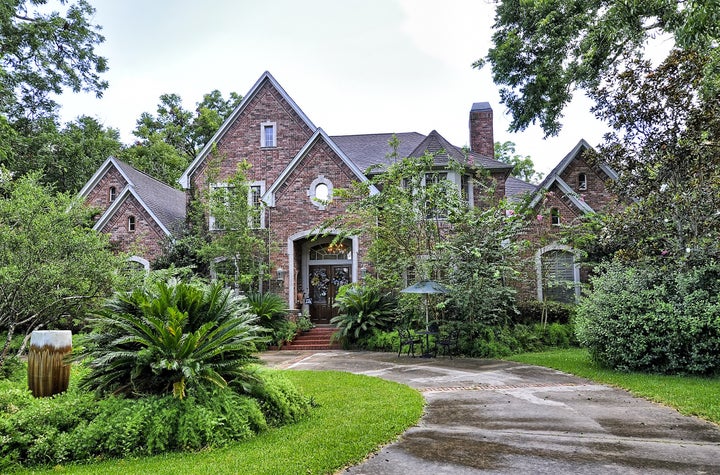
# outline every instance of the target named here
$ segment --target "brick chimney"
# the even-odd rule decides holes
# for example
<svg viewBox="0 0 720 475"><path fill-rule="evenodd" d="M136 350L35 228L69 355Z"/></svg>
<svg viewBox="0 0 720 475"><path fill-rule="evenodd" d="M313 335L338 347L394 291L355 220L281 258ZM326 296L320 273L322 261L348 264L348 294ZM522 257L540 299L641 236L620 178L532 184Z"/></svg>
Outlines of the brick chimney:
<svg viewBox="0 0 720 475"><path fill-rule="evenodd" d="M471 151L475 152L490 158L494 157L493 115L492 108L488 102L479 102L473 104L470 113L469 121L470 147Z"/></svg>

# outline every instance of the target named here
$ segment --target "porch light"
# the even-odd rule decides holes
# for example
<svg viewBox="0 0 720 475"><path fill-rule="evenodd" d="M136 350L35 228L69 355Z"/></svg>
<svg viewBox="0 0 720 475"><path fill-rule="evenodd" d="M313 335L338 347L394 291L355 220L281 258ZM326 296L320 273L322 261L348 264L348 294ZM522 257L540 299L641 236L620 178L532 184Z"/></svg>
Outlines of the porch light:
<svg viewBox="0 0 720 475"><path fill-rule="evenodd" d="M284 269L280 268L278 268L276 272L277 276L276 280L279 282L283 282L286 274L286 272Z"/></svg>

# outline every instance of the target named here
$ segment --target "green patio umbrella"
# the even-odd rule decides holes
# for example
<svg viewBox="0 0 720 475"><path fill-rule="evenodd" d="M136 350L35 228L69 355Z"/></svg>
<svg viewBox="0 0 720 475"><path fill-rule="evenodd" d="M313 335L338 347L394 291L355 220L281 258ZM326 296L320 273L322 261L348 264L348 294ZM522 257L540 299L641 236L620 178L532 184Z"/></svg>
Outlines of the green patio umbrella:
<svg viewBox="0 0 720 475"><path fill-rule="evenodd" d="M426 331L429 331L429 315L428 294L442 294L449 293L449 290L440 283L430 280L423 280L400 291L406 293L411 293L424 294L425 296Z"/></svg>

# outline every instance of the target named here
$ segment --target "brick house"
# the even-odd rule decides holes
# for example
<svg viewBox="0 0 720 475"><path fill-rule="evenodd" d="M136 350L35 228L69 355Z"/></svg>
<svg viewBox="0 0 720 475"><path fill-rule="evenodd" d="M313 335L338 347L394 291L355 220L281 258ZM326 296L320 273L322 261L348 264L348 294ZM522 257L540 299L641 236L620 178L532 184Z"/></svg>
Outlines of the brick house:
<svg viewBox="0 0 720 475"><path fill-rule="evenodd" d="M534 243L531 254L526 255L528 264L525 268L520 290L520 298L529 299L535 298L569 302L575 301L580 296L580 282L587 282L589 270L581 266L576 252L570 246L558 243L562 226L573 224L584 215L591 213L612 213L618 205L616 198L607 188L608 181L617 179L616 172L603 163L591 165L585 156L592 148L585 140L581 140L536 187L530 188L520 183L513 182L511 190L517 194L530 193L530 206L536 215L525 237Z"/></svg>
<svg viewBox="0 0 720 475"><path fill-rule="evenodd" d="M80 194L88 204L98 210L99 216L93 229L109 234L111 243L118 250L132 254L130 260L148 269L151 262L161 254L164 239L171 236L180 229L186 218L186 196L184 192L173 188L137 170L128 164L111 157L104 162L81 190Z"/></svg>
<svg viewBox="0 0 720 475"><path fill-rule="evenodd" d="M273 246L268 257L271 274L279 278L272 285L281 291L293 309L308 302L312 321L325 324L331 318L334 293L342 283L359 281L366 267L366 237L350 237L340 244L331 244L333 236L316 239L316 230L327 219L345 211L339 206L325 207L322 200L332 195L333 188L346 188L354 181L367 182L369 178L365 173L371 166L380 170L389 163L388 155L393 151L389 143L394 134L399 141L398 155L402 157L422 156L427 151L435 153L435 167L447 171L447 178L463 190L475 206L483 206L479 185L472 177L477 168L483 168L495 183L496 199L533 193L540 197L539 189L556 193L560 220L565 220L592 207L602 208L604 187L597 197L591 196L600 185L603 170L592 169L583 161L581 148L588 145L582 141L538 187L510 177L511 165L494 160L493 113L488 103L473 103L469 117L469 151L451 144L435 130L425 135L416 132L331 136L312 122L269 72L265 71L179 179L185 193L162 184L115 159L108 159L80 193L104 212L95 227L102 232L108 232L121 250L137 249L146 262L158 257L160 240L171 233L184 218L187 203L211 187L225 186L241 161L248 161L249 202L259 206L262 216L252 225L266 231ZM584 173L587 196L583 203L570 192ZM451 159L466 164L466 174L446 168ZM134 230L130 231L130 216L134 218ZM121 190L114 199L112 189ZM538 239L544 234L535 228Z"/></svg>

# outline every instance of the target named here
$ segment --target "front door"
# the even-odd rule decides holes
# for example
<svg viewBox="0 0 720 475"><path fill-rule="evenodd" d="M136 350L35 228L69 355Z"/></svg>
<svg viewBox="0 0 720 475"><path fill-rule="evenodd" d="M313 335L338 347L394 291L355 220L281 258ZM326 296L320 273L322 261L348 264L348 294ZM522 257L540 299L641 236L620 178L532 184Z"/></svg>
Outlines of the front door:
<svg viewBox="0 0 720 475"><path fill-rule="evenodd" d="M312 322L316 324L325 324L329 323L331 318L338 314L337 309L333 308L337 291L339 287L350 282L350 267L341 265L309 265L309 272L310 296L311 299L310 310L310 317Z"/></svg>

